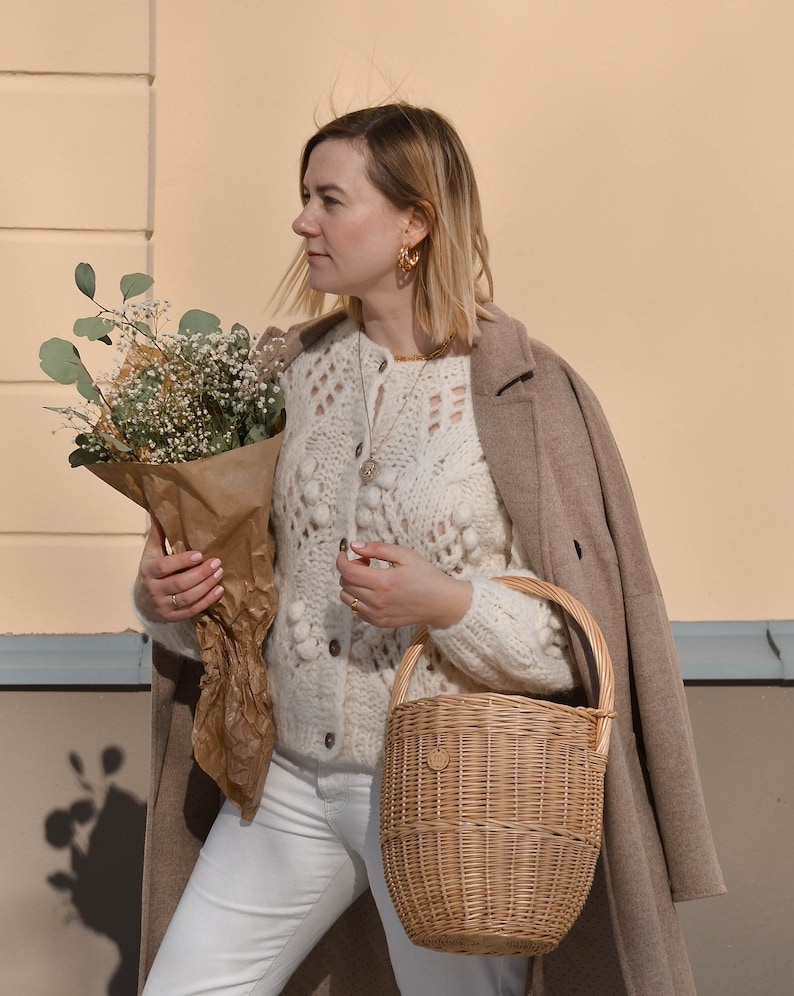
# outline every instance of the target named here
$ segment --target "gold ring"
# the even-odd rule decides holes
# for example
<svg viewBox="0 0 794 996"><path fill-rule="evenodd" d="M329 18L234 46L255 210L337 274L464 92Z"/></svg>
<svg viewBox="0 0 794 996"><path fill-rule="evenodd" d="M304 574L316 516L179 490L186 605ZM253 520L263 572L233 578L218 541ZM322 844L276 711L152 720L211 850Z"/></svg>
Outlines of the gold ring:
<svg viewBox="0 0 794 996"><path fill-rule="evenodd" d="M179 607L177 603L175 594L171 594L171 600L174 608L178 610Z"/></svg>
<svg viewBox="0 0 794 996"><path fill-rule="evenodd" d="M355 597L350 606L351 611L356 614L358 613L358 605L359 599Z"/></svg>

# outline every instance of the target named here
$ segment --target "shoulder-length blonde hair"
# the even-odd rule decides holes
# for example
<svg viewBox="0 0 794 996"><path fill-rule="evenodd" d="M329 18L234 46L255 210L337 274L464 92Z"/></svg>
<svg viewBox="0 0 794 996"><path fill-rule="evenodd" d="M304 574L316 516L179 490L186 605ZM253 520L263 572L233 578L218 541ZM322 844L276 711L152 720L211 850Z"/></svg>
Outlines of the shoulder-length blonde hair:
<svg viewBox="0 0 794 996"><path fill-rule="evenodd" d="M402 102L357 110L335 119L317 131L303 148L300 172L301 195L310 155L316 146L329 138L357 142L365 154L370 181L397 208L422 210L430 222L430 232L423 241L416 276L415 312L419 323L433 341L440 343L454 330L470 339L476 331L476 319L491 317L481 305L492 300L493 287L478 190L470 159L453 125L439 113ZM325 312L325 294L311 290L305 252L300 250L282 283L280 298L314 317ZM355 322L362 322L361 299L343 296L337 302Z"/></svg>

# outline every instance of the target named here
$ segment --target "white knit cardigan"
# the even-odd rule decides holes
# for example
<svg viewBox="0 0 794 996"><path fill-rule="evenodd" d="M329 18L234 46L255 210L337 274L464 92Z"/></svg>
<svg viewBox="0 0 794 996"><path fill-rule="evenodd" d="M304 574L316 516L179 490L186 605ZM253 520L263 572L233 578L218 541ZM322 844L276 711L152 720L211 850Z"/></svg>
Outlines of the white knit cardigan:
<svg viewBox="0 0 794 996"><path fill-rule="evenodd" d="M394 673L413 632L410 626L387 631L368 625L341 602L336 557L353 540L396 543L415 550L447 573L472 583L472 605L461 620L448 628L430 628L431 641L411 683L410 697L489 689L547 694L571 691L577 683L560 617L548 602L507 589L489 578L505 572L533 576L491 477L477 435L471 399L468 357L445 356L430 362L397 363L389 351L371 342L351 321L344 321L296 359L283 374L287 424L273 488L272 520L277 548L276 573L279 608L265 647L279 746L317 760L371 769L381 760L385 721ZM183 626L146 623L152 636L173 649L198 657L195 635ZM382 471L370 482L362 480L357 469L373 448Z"/></svg>

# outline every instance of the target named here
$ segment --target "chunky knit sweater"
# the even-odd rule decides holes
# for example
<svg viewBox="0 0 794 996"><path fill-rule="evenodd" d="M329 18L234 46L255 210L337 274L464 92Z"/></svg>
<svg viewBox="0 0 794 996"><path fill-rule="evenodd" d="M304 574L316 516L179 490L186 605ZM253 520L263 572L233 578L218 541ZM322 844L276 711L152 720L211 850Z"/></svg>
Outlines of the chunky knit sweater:
<svg viewBox="0 0 794 996"><path fill-rule="evenodd" d="M452 576L472 582L472 605L459 622L447 628L431 628L429 644L411 682L410 697L489 689L547 694L570 692L577 685L560 616L547 602L511 590L489 578L505 572L533 576L489 472L477 435L470 393L468 357L447 356L428 362L399 362L345 320L287 367L282 380L288 417L273 489L272 519L277 549L276 570L279 609L265 646L279 745L322 761L373 769L381 759L386 713L395 670L413 633L413 627L384 630L368 625L340 601L336 557L354 541L395 543L411 548ZM197 645L183 627L149 624L153 636L172 648L197 655ZM382 470L370 482L360 478L359 465L373 452Z"/></svg>

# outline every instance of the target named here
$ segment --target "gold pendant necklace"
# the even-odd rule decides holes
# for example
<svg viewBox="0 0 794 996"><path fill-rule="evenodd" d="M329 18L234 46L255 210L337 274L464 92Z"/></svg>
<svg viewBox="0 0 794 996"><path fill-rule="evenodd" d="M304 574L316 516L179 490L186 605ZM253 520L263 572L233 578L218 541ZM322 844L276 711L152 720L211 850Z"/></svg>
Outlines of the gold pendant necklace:
<svg viewBox="0 0 794 996"><path fill-rule="evenodd" d="M450 335L441 346L432 353L425 356L420 354L415 356L395 356L394 361L401 362L416 360L421 360L422 364L410 390L406 396L395 418L377 445L373 445L372 424L369 414L361 353L361 340L363 333L360 329L357 343L359 371L369 436L370 450L369 456L361 462L358 469L359 477L368 484L381 473L381 465L375 458L396 425L413 394L428 362L443 355L454 338L455 332Z"/></svg>

